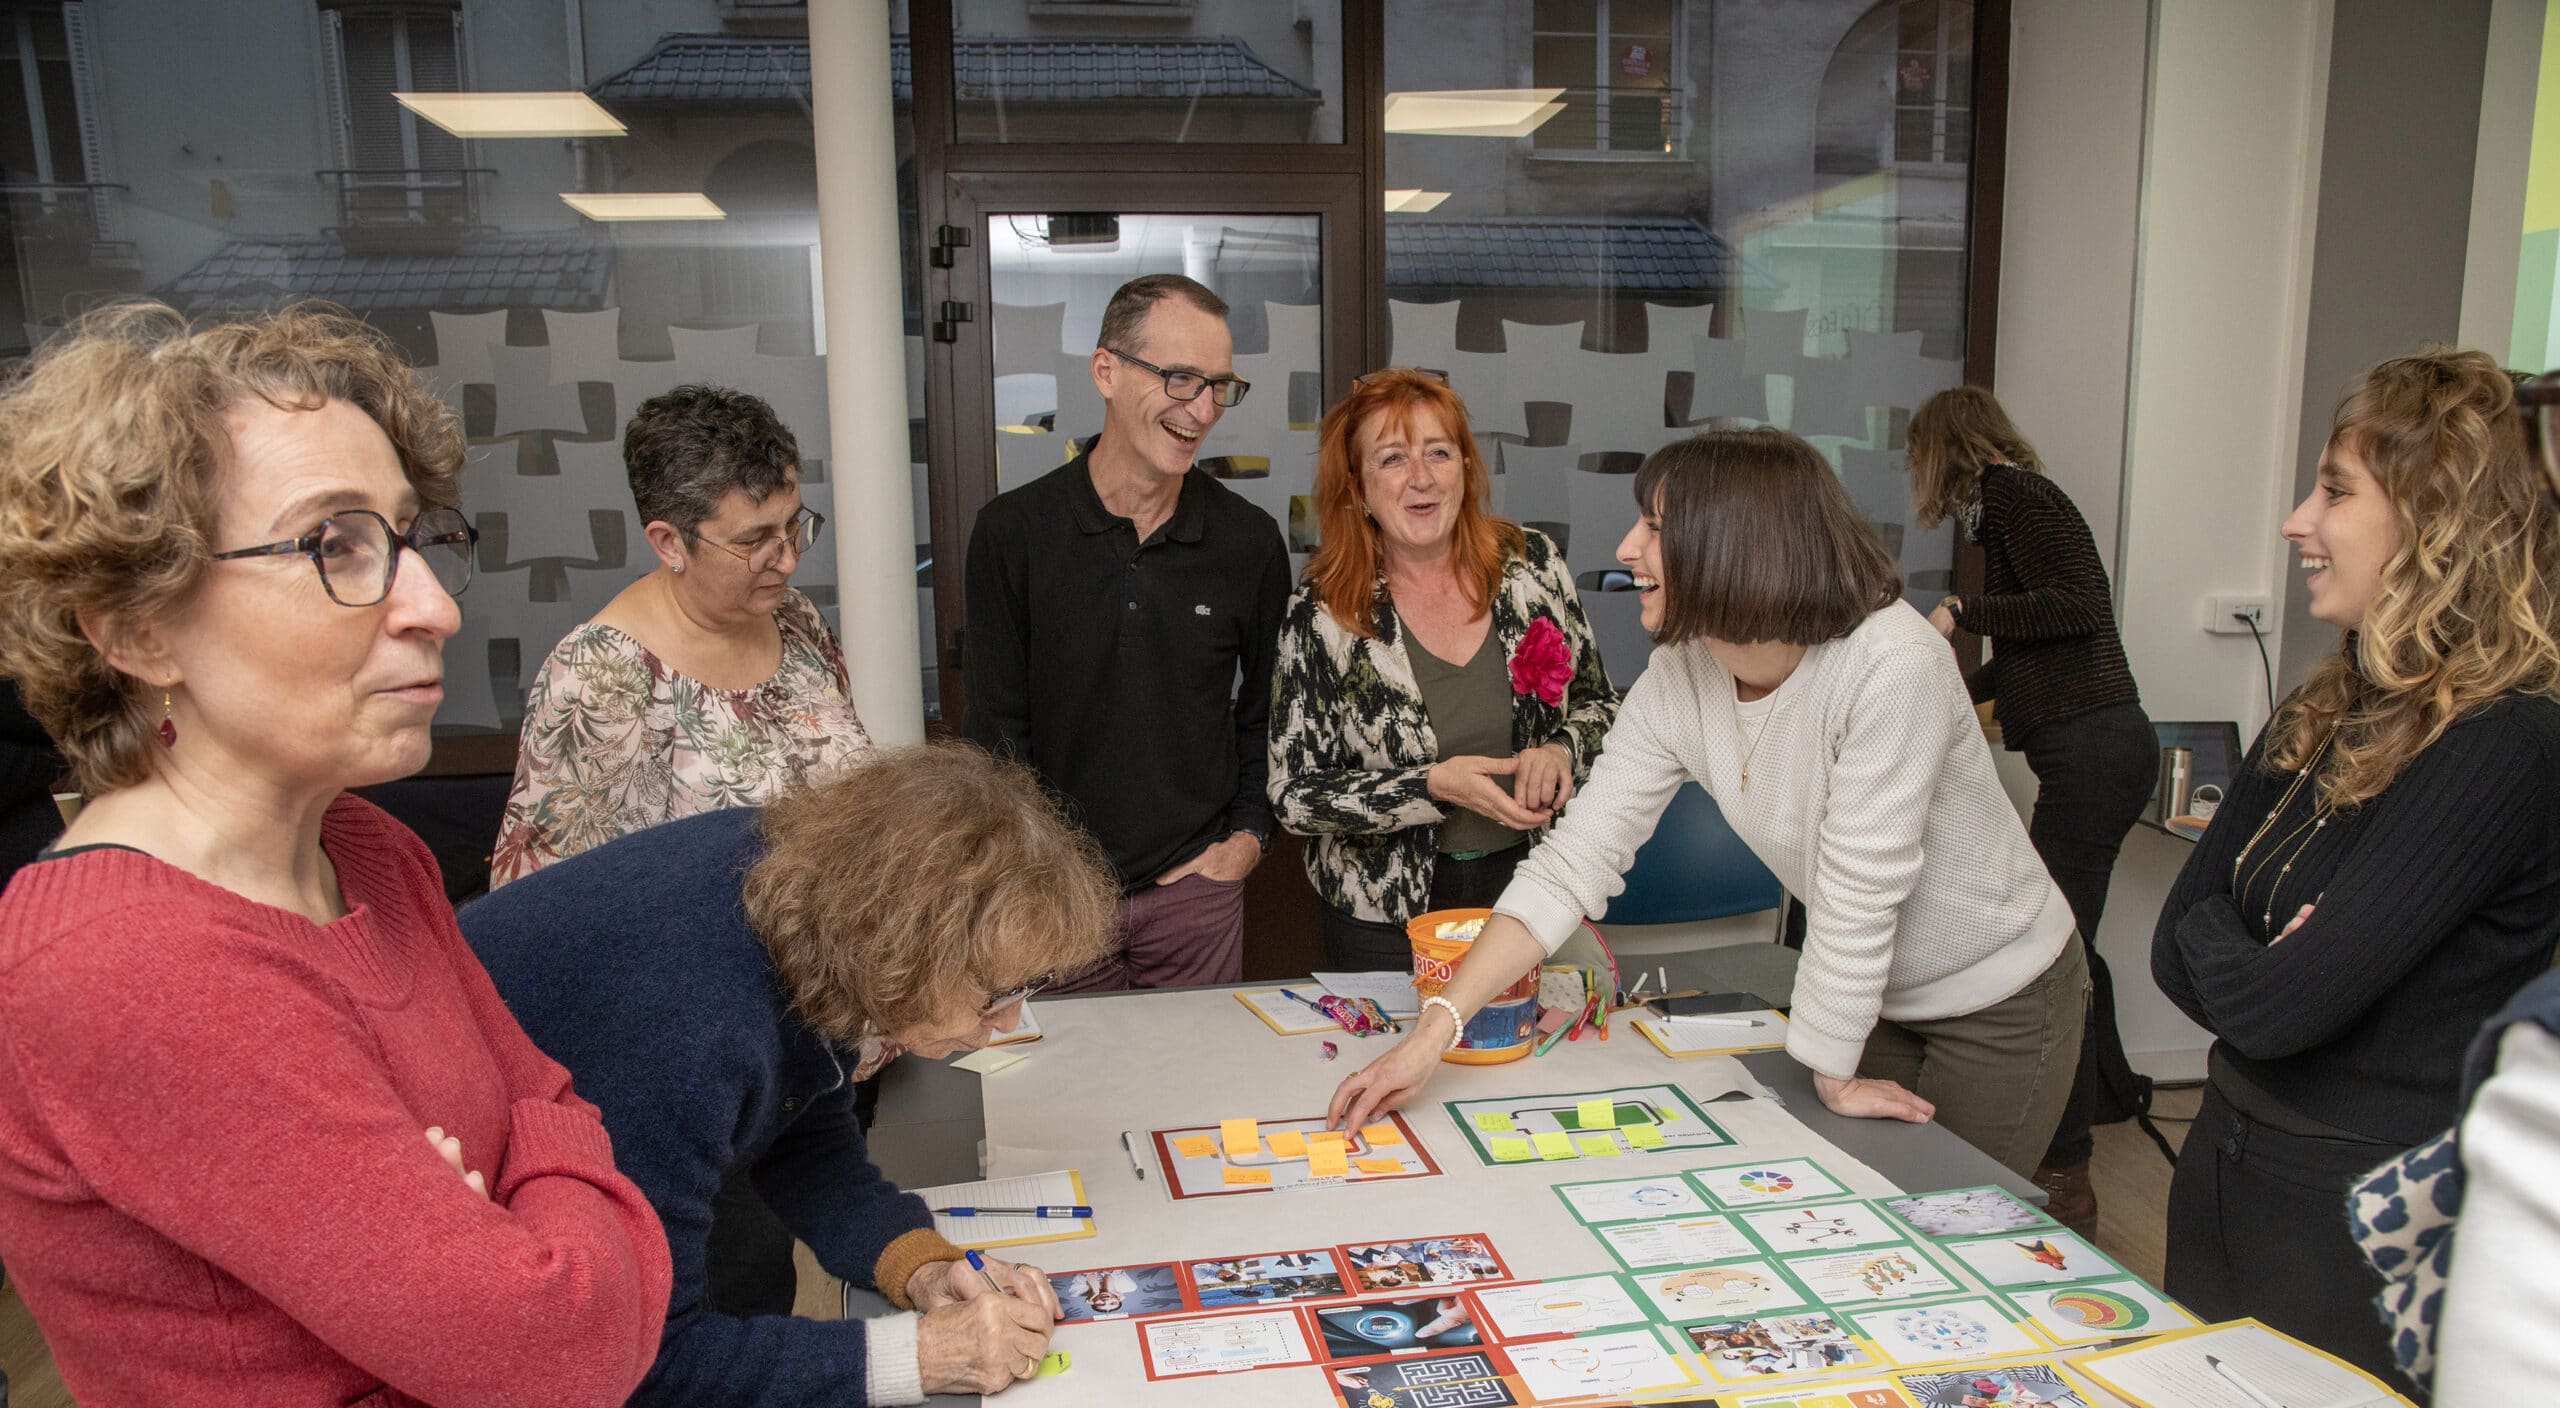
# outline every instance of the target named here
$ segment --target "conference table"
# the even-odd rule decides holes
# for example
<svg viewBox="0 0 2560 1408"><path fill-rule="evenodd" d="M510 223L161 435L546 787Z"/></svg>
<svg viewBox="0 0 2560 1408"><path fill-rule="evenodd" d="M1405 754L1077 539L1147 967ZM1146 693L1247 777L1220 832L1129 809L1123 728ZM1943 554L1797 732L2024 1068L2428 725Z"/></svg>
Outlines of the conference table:
<svg viewBox="0 0 2560 1408"><path fill-rule="evenodd" d="M1443 1109L1443 1102L1677 1083L1737 1144L1679 1156L1680 1167L1787 1156L1809 1156L1854 1196L1994 1185L2041 1206L2044 1194L1939 1126L1837 1117L1819 1103L1807 1072L1780 1051L1672 1061L1619 1018L1607 1043L1588 1035L1537 1058L1493 1066L1446 1066L1404 1114L1443 1176L1238 1197L1171 1199L1151 1152L1139 1177L1121 1135L1147 1150L1149 1130L1203 1126L1236 1116L1272 1120L1318 1116L1339 1078L1385 1049L1392 1037L1279 1036L1224 987L1042 998L1035 1005L1045 1038L1021 1047L1022 1062L984 1077L940 1062L900 1060L885 1071L871 1145L874 1160L901 1186L920 1187L1075 1168L1095 1211L1096 1236L1006 1250L1051 1272L1473 1233L1488 1236L1518 1278L1530 1279L1610 1271L1618 1268L1551 1190L1554 1184L1633 1175L1655 1165L1644 1159L1483 1165ZM1146 1381L1142 1346L1130 1321L1062 1325L1054 1343L1076 1358L1068 1375L1021 1384L1002 1396L1006 1403L1189 1402L1320 1405L1329 1391L1316 1369L1278 1368L1197 1380ZM1645 957L1676 989L1749 990L1784 1005L1791 990L1795 953L1772 944ZM877 1314L887 1308L875 1296L848 1293L848 1314Z"/></svg>

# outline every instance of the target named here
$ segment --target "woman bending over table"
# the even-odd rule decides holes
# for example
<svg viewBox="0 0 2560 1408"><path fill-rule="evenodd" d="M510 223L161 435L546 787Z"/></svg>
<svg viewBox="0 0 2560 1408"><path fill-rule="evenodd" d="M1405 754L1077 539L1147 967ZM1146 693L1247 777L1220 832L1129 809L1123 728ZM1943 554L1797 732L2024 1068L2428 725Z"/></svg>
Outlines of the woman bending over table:
<svg viewBox="0 0 2560 1408"><path fill-rule="evenodd" d="M797 442L766 402L743 391L689 384L643 402L625 430L624 457L638 513L659 564L554 647L528 694L517 770L492 859L492 889L621 834L697 812L762 803L812 776L840 768L871 746L849 700L847 670L837 641L808 598L788 586L803 553L814 545L825 519L801 503Z"/></svg>
<svg viewBox="0 0 2560 1408"><path fill-rule="evenodd" d="M338 314L297 308L258 322L192 331L167 307L142 304L96 313L43 349L0 402L0 662L68 757L88 801L58 846L14 877L0 903L0 1246L70 1390L83 1402L221 1405L622 1404L655 1356L670 1283L668 1248L646 1200L619 1172L600 1116L518 1026L458 932L426 845L347 789L403 777L422 766L475 537L454 502L463 444L448 410L368 328Z"/></svg>
<svg viewBox="0 0 2560 1408"><path fill-rule="evenodd" d="M1435 375L1400 367L1367 375L1324 418L1315 488L1324 540L1284 613L1275 668L1269 792L1282 826L1312 838L1305 863L1319 896L1327 963L1338 970L1405 969L1411 957L1405 921L1432 909L1489 905L1587 772L1618 704L1561 554L1547 537L1488 513L1489 479L1459 398Z"/></svg>
<svg viewBox="0 0 2560 1408"><path fill-rule="evenodd" d="M2306 570L2312 615L2344 630L2338 647L2275 713L2166 901L2155 934L2152 969L2164 994L2214 1034L2204 1099L2171 1183L2164 1288L2207 1320L2250 1315L2386 1377L2394 1360L2373 1302L2383 1283L2356 1250L2343 1209L2357 1176L2455 1123L2467 1045L2492 1013L2550 964L2560 927L2560 649L2554 643L2560 519L2525 461L2510 381L2486 353L2438 351L2381 363L2340 402L2314 489L2281 527Z"/></svg>
<svg viewBox="0 0 2560 1408"><path fill-rule="evenodd" d="M1639 520L1619 548L1640 583L1642 617L1659 648L1625 701L1580 799L1523 864L1457 973L1400 1045L1341 1084L1329 1112L1357 1123L1418 1093L1465 1020L1604 906L1675 791L1692 779L1708 789L1739 836L1810 911L1787 1050L1810 1069L1825 1105L1842 1114L1939 1121L2014 1171L2031 1174L2054 1129L2073 1075L2089 983L2066 901L2044 870L2000 784L1952 655L1928 622L1899 598L1900 574L1818 451L1785 431L1709 432L1655 452L1635 478Z"/></svg>

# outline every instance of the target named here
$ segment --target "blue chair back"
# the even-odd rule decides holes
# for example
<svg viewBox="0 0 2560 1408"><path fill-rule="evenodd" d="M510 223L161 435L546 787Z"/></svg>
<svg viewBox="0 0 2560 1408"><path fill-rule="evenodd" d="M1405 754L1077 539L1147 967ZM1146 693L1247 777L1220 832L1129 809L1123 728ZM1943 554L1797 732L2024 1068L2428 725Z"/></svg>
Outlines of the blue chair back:
<svg viewBox="0 0 2560 1408"><path fill-rule="evenodd" d="M1612 900L1602 922L1625 924L1664 924L1705 920L1775 909L1783 903L1783 886L1734 833L1710 795L1693 782L1681 786L1625 876L1626 889Z"/></svg>

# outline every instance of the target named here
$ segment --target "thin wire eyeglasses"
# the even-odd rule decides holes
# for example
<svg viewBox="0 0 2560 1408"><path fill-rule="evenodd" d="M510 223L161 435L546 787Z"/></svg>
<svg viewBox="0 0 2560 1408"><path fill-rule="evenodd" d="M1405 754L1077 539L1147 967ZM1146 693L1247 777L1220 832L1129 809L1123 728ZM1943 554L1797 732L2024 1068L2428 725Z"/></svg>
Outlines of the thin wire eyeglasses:
<svg viewBox="0 0 2560 1408"><path fill-rule="evenodd" d="M755 571L767 571L778 565L786 548L796 557L807 552L815 544L826 521L825 516L804 506L779 531L743 547L695 535L701 541L707 542L744 561Z"/></svg>
<svg viewBox="0 0 2560 1408"><path fill-rule="evenodd" d="M1041 974L1017 988L1001 994L991 995L981 1010L980 1016L992 1016L1008 1006L1020 1001L1024 1001L1058 980L1054 972Z"/></svg>
<svg viewBox="0 0 2560 1408"><path fill-rule="evenodd" d="M322 520L312 532L297 538L213 554L215 561L302 553L310 559L329 597L342 606L358 608L376 605L388 597L403 547L422 559L447 595L460 597L471 581L479 532L457 508L437 507L420 512L405 533L397 531L382 515L366 509L343 510Z"/></svg>
<svg viewBox="0 0 2560 1408"><path fill-rule="evenodd" d="M1162 378L1167 395L1176 400L1186 402L1196 399L1206 390L1215 404L1222 408L1231 408L1243 400L1250 388L1251 382L1231 376L1211 378L1189 371L1169 371L1124 352L1106 347L1102 349L1127 362Z"/></svg>

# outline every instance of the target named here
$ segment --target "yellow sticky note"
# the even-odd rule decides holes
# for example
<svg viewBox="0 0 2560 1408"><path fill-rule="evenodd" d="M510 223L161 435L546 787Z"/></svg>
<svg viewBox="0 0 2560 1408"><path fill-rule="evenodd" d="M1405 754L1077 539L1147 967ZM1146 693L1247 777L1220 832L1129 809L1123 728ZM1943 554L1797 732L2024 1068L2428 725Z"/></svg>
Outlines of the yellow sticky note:
<svg viewBox="0 0 2560 1408"><path fill-rule="evenodd" d="M1217 1151L1216 1141L1204 1135L1178 1136L1172 1141L1177 1152L1185 1158L1215 1157Z"/></svg>
<svg viewBox="0 0 2560 1408"><path fill-rule="evenodd" d="M1616 1124L1615 1103L1611 1098L1581 1100L1576 1107L1577 1126L1584 1130L1614 1128Z"/></svg>
<svg viewBox="0 0 2560 1408"><path fill-rule="evenodd" d="M1683 1118L1682 1114L1677 1108L1666 1105L1662 1108L1661 1122L1666 1123L1677 1121Z"/></svg>
<svg viewBox="0 0 2560 1408"><path fill-rule="evenodd" d="M1330 1128L1319 1128L1302 1132L1304 1139L1310 1144L1327 1141L1347 1143L1350 1136L1346 1131Z"/></svg>
<svg viewBox="0 0 2560 1408"><path fill-rule="evenodd" d="M1391 1123L1380 1123L1362 1127L1360 1136L1371 1147L1399 1145L1404 1142L1398 1128Z"/></svg>
<svg viewBox="0 0 2560 1408"><path fill-rule="evenodd" d="M1223 1182L1229 1185L1246 1185L1267 1186L1272 1182L1269 1168L1226 1166L1222 1172Z"/></svg>
<svg viewBox="0 0 2560 1408"><path fill-rule="evenodd" d="M1259 1153L1261 1147L1257 1119L1224 1119L1220 1123L1221 1138L1225 1152L1230 1156L1249 1156Z"/></svg>
<svg viewBox="0 0 2560 1408"><path fill-rule="evenodd" d="M1305 1137L1300 1131L1281 1130L1272 1132L1267 1138L1268 1146L1275 1155L1292 1158L1302 1156L1307 1148Z"/></svg>
<svg viewBox="0 0 2560 1408"><path fill-rule="evenodd" d="M1347 1145L1339 1142L1323 1141L1309 1144L1307 1150L1309 1173L1315 1177L1343 1176L1349 1172Z"/></svg>
<svg viewBox="0 0 2560 1408"><path fill-rule="evenodd" d="M1622 1152L1614 1135L1606 1134L1585 1134L1576 1139L1576 1144L1582 1155L1589 1157L1615 1157Z"/></svg>
<svg viewBox="0 0 2560 1408"><path fill-rule="evenodd" d="M1052 1351L1045 1355L1034 1377L1049 1377L1067 1372L1072 1366L1071 1354L1066 1350Z"/></svg>
<svg viewBox="0 0 2560 1408"><path fill-rule="evenodd" d="M1517 1137L1497 1137L1487 1140L1489 1150L1496 1162L1514 1162L1530 1160L1536 1156L1530 1139Z"/></svg>
<svg viewBox="0 0 2560 1408"><path fill-rule="evenodd" d="M1657 1125L1646 1123L1622 1126L1620 1131L1634 1148L1662 1148L1666 1142Z"/></svg>
<svg viewBox="0 0 2560 1408"><path fill-rule="evenodd" d="M1574 1158L1576 1154L1570 1135L1561 1131L1540 1132L1533 1136L1533 1143L1541 1159L1554 1160Z"/></svg>
<svg viewBox="0 0 2560 1408"><path fill-rule="evenodd" d="M1354 1164L1361 1172L1371 1174L1393 1174L1402 1172L1404 1166L1400 1160L1393 1158L1371 1158L1366 1157L1353 1160Z"/></svg>
<svg viewBox="0 0 2560 1408"><path fill-rule="evenodd" d="M1509 1115L1496 1111L1478 1111L1473 1117L1475 1125L1479 1130L1489 1133L1504 1133L1516 1131L1516 1126Z"/></svg>

